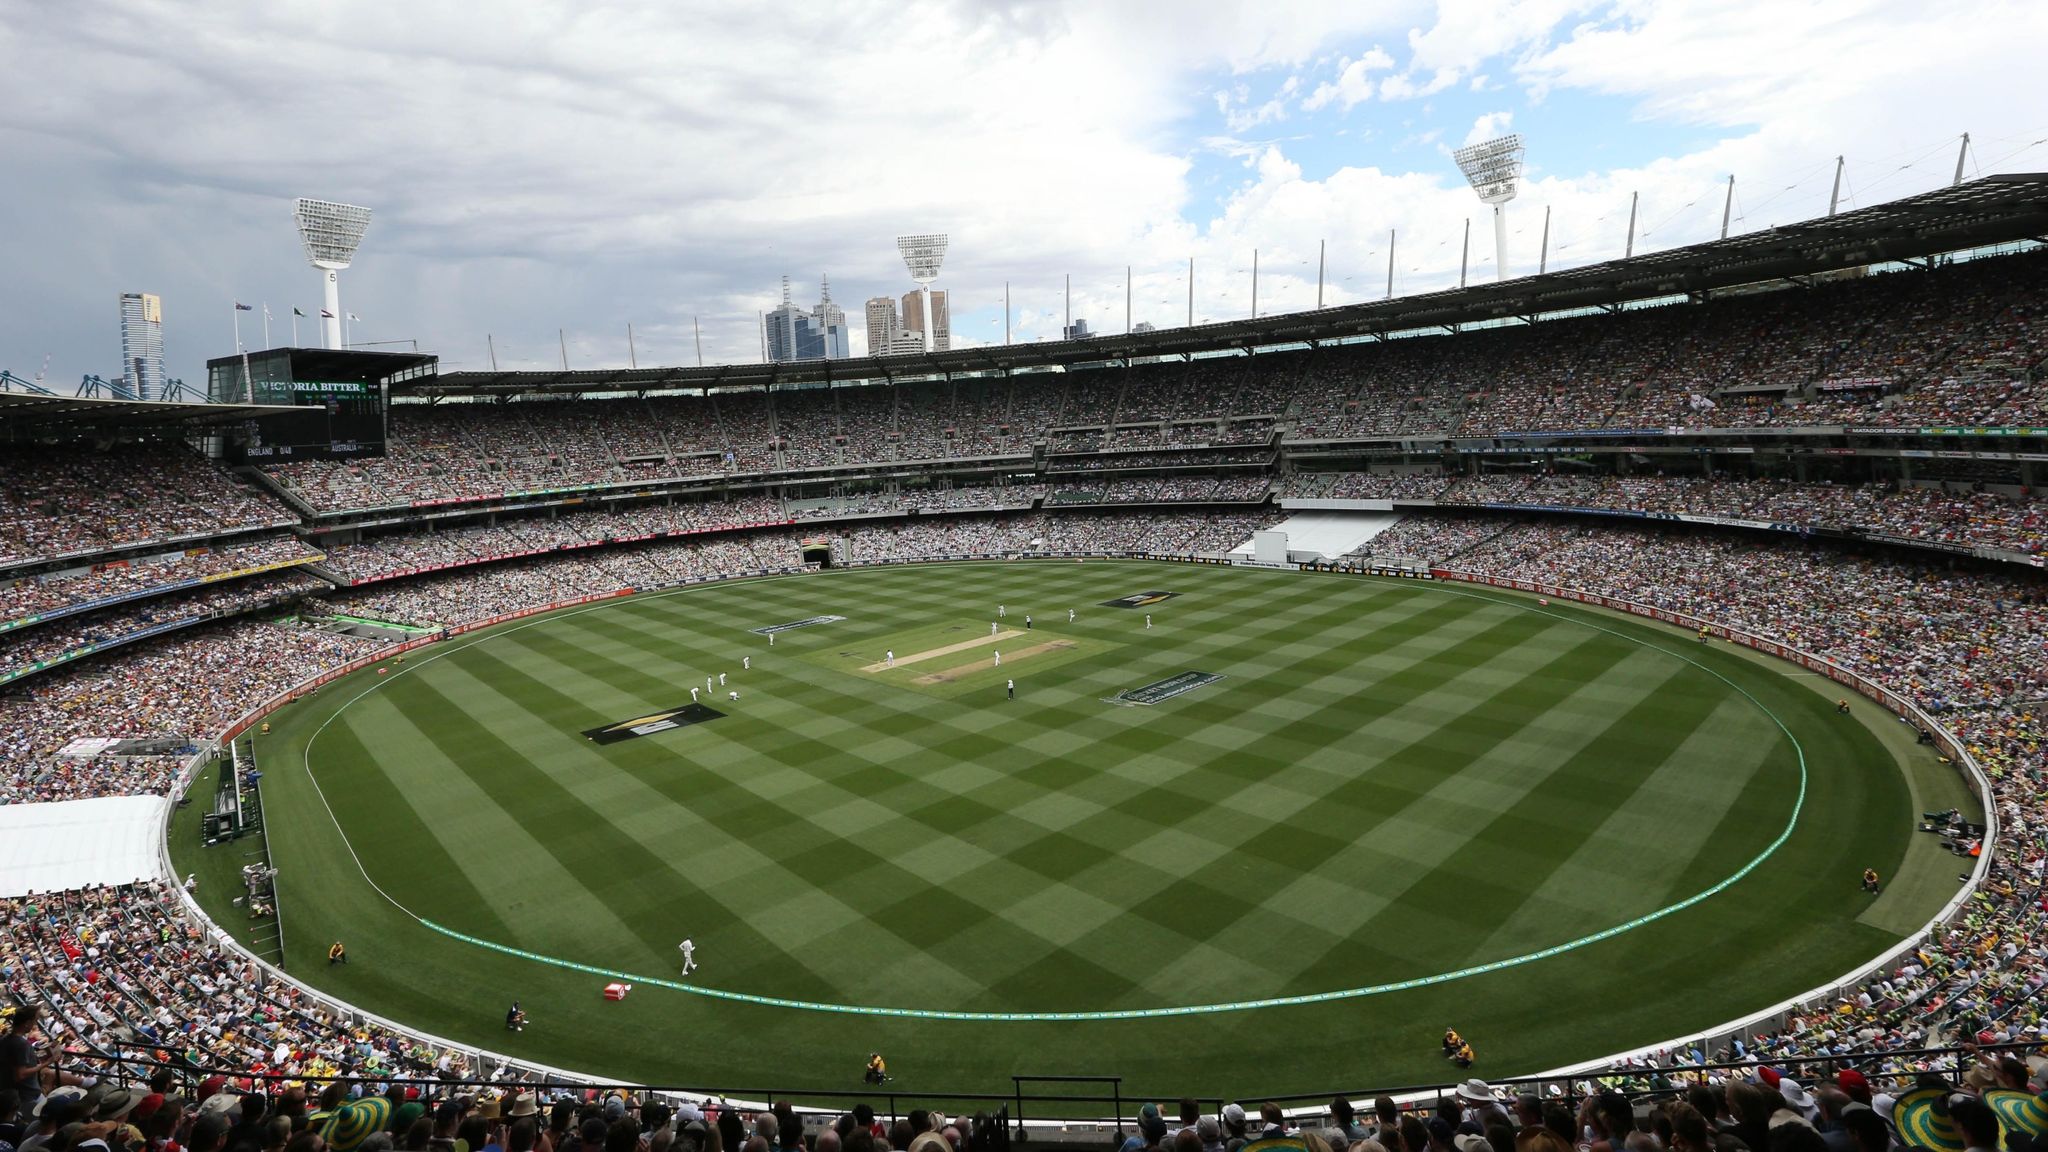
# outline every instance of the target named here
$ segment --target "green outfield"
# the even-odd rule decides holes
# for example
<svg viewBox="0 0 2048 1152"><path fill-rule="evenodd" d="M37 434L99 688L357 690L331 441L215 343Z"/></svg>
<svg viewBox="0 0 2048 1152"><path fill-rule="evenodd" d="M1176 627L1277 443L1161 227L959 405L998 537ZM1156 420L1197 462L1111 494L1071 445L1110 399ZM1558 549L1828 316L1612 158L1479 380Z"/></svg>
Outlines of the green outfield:
<svg viewBox="0 0 2048 1152"><path fill-rule="evenodd" d="M630 1081L827 1091L855 1088L868 1050L885 1050L904 1090L1007 1091L1011 1074L1117 1074L1138 1095L1277 1093L1449 1079L1435 1039L1455 1025L1476 1043L1482 1075L1534 1071L1703 1028L1816 985L1880 951L1954 892L1955 864L1912 845L1915 806L1946 807L1964 794L1952 775L1772 662L1613 615L1461 586L1153 563L1092 561L914 566L725 583L571 609L434 646L282 709L258 746L293 973L358 1004L463 1043ZM173 857L225 925L237 856L197 846L197 804L173 824ZM1865 865L1901 881L1876 902L1857 888ZM1150 590L1177 594L1134 610L1103 604ZM701 969L680 978L677 942L693 938ZM534 1021L522 1034L500 1027L514 997ZM624 1003L599 996L613 976L636 984ZM843 617L765 636L755 630L826 615ZM334 938L347 941L350 965L324 964ZM1150 707L1109 703L1151 685Z"/></svg>

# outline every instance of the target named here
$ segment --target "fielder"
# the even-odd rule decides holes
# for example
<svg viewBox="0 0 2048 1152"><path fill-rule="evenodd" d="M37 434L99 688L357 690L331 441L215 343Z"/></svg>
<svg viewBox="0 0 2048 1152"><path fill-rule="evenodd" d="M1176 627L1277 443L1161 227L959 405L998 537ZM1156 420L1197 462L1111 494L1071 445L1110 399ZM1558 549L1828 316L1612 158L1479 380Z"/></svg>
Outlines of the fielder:
<svg viewBox="0 0 2048 1152"><path fill-rule="evenodd" d="M1001 658L999 649L993 652L994 659L993 666L996 667L1000 667Z"/></svg>
<svg viewBox="0 0 2048 1152"><path fill-rule="evenodd" d="M998 618L1006 618L1006 606L998 604Z"/></svg>
<svg viewBox="0 0 2048 1152"><path fill-rule="evenodd" d="M726 674L722 672L717 675L718 685L722 687L725 686L726 680Z"/></svg>
<svg viewBox="0 0 2048 1152"><path fill-rule="evenodd" d="M713 677L707 675L705 689L707 693L711 692L713 689Z"/></svg>
<svg viewBox="0 0 2048 1152"><path fill-rule="evenodd" d="M1145 615L1145 628L1149 629L1153 627L1152 617L1149 613Z"/></svg>
<svg viewBox="0 0 2048 1152"><path fill-rule="evenodd" d="M1075 622L1076 614L1074 609L1070 608L1068 614L1070 624Z"/></svg>
<svg viewBox="0 0 2048 1152"><path fill-rule="evenodd" d="M699 690L693 685L690 690L692 695L692 700L693 704L698 703L699 699Z"/></svg>
<svg viewBox="0 0 2048 1152"><path fill-rule="evenodd" d="M894 661L894 655L893 650L887 650L885 657L885 666L893 669Z"/></svg>
<svg viewBox="0 0 2048 1152"><path fill-rule="evenodd" d="M683 958L682 974L687 976L698 966L694 960L694 942L686 937L678 946Z"/></svg>
<svg viewBox="0 0 2048 1152"><path fill-rule="evenodd" d="M728 691L728 700L737 702L740 698L740 694L735 690Z"/></svg>
<svg viewBox="0 0 2048 1152"><path fill-rule="evenodd" d="M743 656L743 670L750 670L751 664L751 660L750 656Z"/></svg>
<svg viewBox="0 0 2048 1152"><path fill-rule="evenodd" d="M993 621L991 623L991 630L990 635L994 636L998 634L998 626L997 622Z"/></svg>

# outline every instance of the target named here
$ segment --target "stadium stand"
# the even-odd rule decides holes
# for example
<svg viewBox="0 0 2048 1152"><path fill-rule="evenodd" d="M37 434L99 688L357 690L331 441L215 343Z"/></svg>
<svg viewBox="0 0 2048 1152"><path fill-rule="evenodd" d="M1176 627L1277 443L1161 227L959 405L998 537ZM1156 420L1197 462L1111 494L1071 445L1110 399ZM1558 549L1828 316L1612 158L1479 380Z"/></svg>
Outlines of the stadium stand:
<svg viewBox="0 0 2048 1152"><path fill-rule="evenodd" d="M257 486L176 444L14 447L0 462L0 677L45 665L0 692L0 804L171 793L200 747L258 708L391 643L320 626L338 615L451 631L564 599L805 568L804 540L823 537L840 565L1019 555L1221 553L1283 517L1268 498L1399 501L1409 513L1355 557L1579 589L1716 621L1798 646L1898 691L1950 729L1991 776L2002 841L1967 914L1839 1003L1816 1006L1737 1046L1686 1054L1800 1064L1942 1040L1992 1044L2040 1035L2045 892L2043 702L2048 700L2048 522L2030 464L1991 459L1939 461L1917 475L1759 464L1711 474L1572 473L1499 447L1445 471L1444 452L1398 453L1397 471L1339 454L1332 471L1295 471L1331 442L1542 431L1867 429L2048 424L2041 386L2048 256L2037 252L1725 298L1434 337L993 378L661 397L394 405L388 456L266 466ZM258 1074L466 1075L464 1057L327 1007L218 945L160 882L0 900L0 978L15 1001L45 1009L35 1034L81 1052L127 1046ZM805 483L788 472L944 463L959 486ZM496 502L603 486L653 489L638 504L568 512L542 502L498 516ZM1906 1087L1929 1060L1861 1056L1857 1069L1882 1091ZM1778 532L1558 514L1568 508L1777 525ZM1795 531L1850 529L1917 548L1804 541ZM1962 558L1926 547L1991 551L2035 564ZM971 462L1001 456L1006 486ZM147 746L135 756L106 750L110 736ZM1385 1131L1384 1152L1425 1152ZM248 614L290 600L293 613Z"/></svg>

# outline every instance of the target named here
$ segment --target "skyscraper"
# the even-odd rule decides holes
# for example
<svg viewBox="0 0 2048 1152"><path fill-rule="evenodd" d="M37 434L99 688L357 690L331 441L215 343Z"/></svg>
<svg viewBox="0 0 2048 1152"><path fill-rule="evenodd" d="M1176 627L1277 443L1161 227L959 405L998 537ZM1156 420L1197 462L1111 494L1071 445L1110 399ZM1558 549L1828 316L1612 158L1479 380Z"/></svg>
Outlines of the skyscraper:
<svg viewBox="0 0 2048 1152"><path fill-rule="evenodd" d="M844 310L831 300L829 289L829 276L821 277L821 301L812 313L813 328L818 338L820 353L825 359L846 359L850 354L850 342Z"/></svg>
<svg viewBox="0 0 2048 1152"><path fill-rule="evenodd" d="M126 392L134 399L155 401L163 398L164 378L161 302L157 295L149 293L121 293L120 299L122 346L122 378Z"/></svg>
<svg viewBox="0 0 2048 1152"><path fill-rule="evenodd" d="M865 331L868 355L884 355L888 353L898 326L895 300L889 297L883 296L868 299L865 305Z"/></svg>
<svg viewBox="0 0 2048 1152"><path fill-rule="evenodd" d="M950 346L950 329L947 291L934 289L930 294L933 334L932 347L934 351L948 350ZM905 329L923 338L923 305L918 291L912 291L902 296L902 316Z"/></svg>
<svg viewBox="0 0 2048 1152"><path fill-rule="evenodd" d="M811 360L829 358L846 358L850 353L844 310L829 299L829 281L824 286L824 295L819 305L810 310L801 309L794 302L788 277L782 277L782 304L765 314L768 359L775 362Z"/></svg>
<svg viewBox="0 0 2048 1152"><path fill-rule="evenodd" d="M924 348L922 334L905 329L899 319L895 300L889 297L873 297L865 304L867 353L872 356L892 355L923 352ZM912 292L908 298L915 302L918 294Z"/></svg>

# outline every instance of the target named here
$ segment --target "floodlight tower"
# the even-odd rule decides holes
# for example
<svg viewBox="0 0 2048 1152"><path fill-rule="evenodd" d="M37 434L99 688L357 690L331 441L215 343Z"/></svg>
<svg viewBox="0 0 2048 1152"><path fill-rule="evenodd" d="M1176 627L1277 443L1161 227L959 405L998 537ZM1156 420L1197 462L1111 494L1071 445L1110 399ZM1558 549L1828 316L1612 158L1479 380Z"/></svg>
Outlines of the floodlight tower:
<svg viewBox="0 0 2048 1152"><path fill-rule="evenodd" d="M322 318L325 348L336 349L342 348L342 325L338 291L338 270L349 267L369 223L371 212L368 208L302 197L295 201L294 217L309 263L323 271L324 295Z"/></svg>
<svg viewBox="0 0 2048 1152"><path fill-rule="evenodd" d="M934 350L935 335L929 285L936 279L948 246L948 236L944 234L924 234L898 237L897 243L912 278L918 284L923 318L922 327L925 351L930 352Z"/></svg>
<svg viewBox="0 0 2048 1152"><path fill-rule="evenodd" d="M1492 205L1496 245L1497 278L1504 280L1508 275L1506 253L1504 205L1517 195L1525 148L1518 133L1454 150L1453 159L1483 203Z"/></svg>

